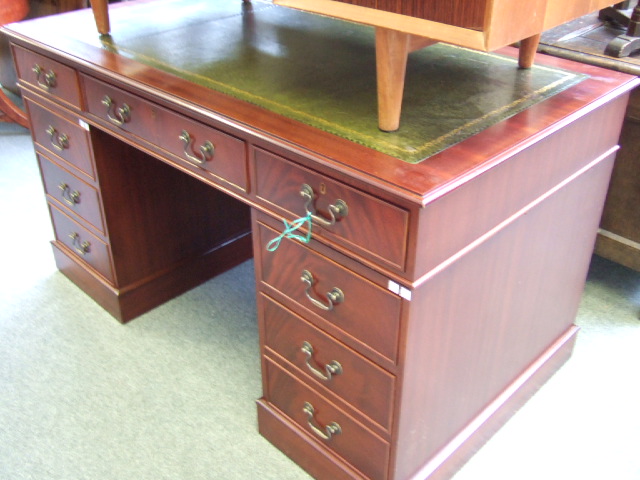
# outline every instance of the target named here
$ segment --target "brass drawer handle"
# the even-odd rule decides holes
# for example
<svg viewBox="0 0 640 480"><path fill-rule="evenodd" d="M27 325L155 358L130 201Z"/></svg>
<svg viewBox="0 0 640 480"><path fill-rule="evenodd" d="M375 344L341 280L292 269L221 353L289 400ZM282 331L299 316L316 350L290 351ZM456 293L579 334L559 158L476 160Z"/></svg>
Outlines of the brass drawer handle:
<svg viewBox="0 0 640 480"><path fill-rule="evenodd" d="M125 102L120 108L116 108L114 103L112 99L107 95L105 95L101 102L107 109L107 117L114 125L118 126L122 126L126 123L131 119L131 109ZM113 106L114 113L112 116L111 112Z"/></svg>
<svg viewBox="0 0 640 480"><path fill-rule="evenodd" d="M340 426L337 422L332 422L323 428L316 426L316 421L314 417L315 410L312 404L308 402L305 402L303 408L303 412L308 416L307 423L314 433L319 437L327 441L331 440L333 436L342 433L342 430Z"/></svg>
<svg viewBox="0 0 640 480"><path fill-rule="evenodd" d="M61 191L61 195L63 199L67 204L71 206L75 206L76 204L80 203L80 194L77 190L71 191L71 188L65 182L61 182L58 186Z"/></svg>
<svg viewBox="0 0 640 480"><path fill-rule="evenodd" d="M338 200L333 204L328 207L331 218L328 220L316 214L315 207L312 211L312 204L315 199L315 194L311 186L307 184L303 184L300 191L300 195L305 199L305 203L304 207L307 214L317 223L325 227L333 226L337 220L347 216L348 212L347 204L342 200Z"/></svg>
<svg viewBox="0 0 640 480"><path fill-rule="evenodd" d="M327 305L316 299L311 295L310 291L315 281L312 274L308 270L304 270L301 275L301 281L306 285L305 292L306 296L312 303L312 304L321 309L327 311L333 310L334 305L338 304L344 301L344 293L337 287L332 288L326 295L328 301Z"/></svg>
<svg viewBox="0 0 640 480"><path fill-rule="evenodd" d="M50 143L56 150L61 152L65 149L69 148L69 140L68 135L59 133L53 126L49 125L46 131L50 138Z"/></svg>
<svg viewBox="0 0 640 480"><path fill-rule="evenodd" d="M82 241L79 234L75 232L69 234L69 238L70 237L75 250L79 255L83 256L88 253L90 253L90 248L91 244L87 241Z"/></svg>
<svg viewBox="0 0 640 480"><path fill-rule="evenodd" d="M190 135L186 130L182 130L181 135L180 133L179 138L184 144L183 153L188 160L197 165L202 165L213 157L215 150L215 146L210 141L206 141L199 147L199 151L195 155L189 152L189 150L194 151L191 145L192 143L192 139Z"/></svg>
<svg viewBox="0 0 640 480"><path fill-rule="evenodd" d="M35 64L31 70L36 74L36 81L39 86L46 91L48 91L52 88L56 86L57 81L55 72L49 69L49 72L45 72L43 68L39 65Z"/></svg>
<svg viewBox="0 0 640 480"><path fill-rule="evenodd" d="M324 381L330 381L334 375L338 375L343 372L341 364L338 361L334 360L325 365L324 369L326 373L326 375L320 370L313 366L310 362L312 359L314 351L312 345L305 340L302 345L301 350L306 356L305 362L308 368L315 376Z"/></svg>

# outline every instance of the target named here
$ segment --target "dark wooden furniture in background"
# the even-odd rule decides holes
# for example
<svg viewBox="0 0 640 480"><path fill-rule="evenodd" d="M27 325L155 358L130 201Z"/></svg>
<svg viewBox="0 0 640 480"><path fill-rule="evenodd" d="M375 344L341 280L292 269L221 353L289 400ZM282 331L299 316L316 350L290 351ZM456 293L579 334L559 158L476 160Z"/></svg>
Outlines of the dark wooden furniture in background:
<svg viewBox="0 0 640 480"><path fill-rule="evenodd" d="M627 110L620 140L621 148L617 156L598 234L595 251L598 255L626 266L640 272L640 90L636 89L632 92ZM563 25L544 34L540 46L542 52L559 57L582 62L638 76L640 72L640 51L633 55L620 58L613 57L605 53L608 47L624 30L618 26L603 21L596 13ZM633 2L628 6L637 8L637 3ZM632 9L625 12L630 15Z"/></svg>
<svg viewBox="0 0 640 480"><path fill-rule="evenodd" d="M624 28L624 33L620 34L609 41L605 49L605 54L617 58L628 56L639 50L640 50L640 5L636 1L634 6L632 0L627 0L604 9L600 10L598 17L601 20L614 23Z"/></svg>
<svg viewBox="0 0 640 480"><path fill-rule="evenodd" d="M449 478L570 355L578 328L573 324L588 267L628 95L637 82L635 77L553 58L542 60L547 65L577 70L590 75L584 81L420 163L413 165L169 74L102 47L98 39L69 36L73 26L89 22L91 13L78 12L57 18L43 18L4 29L11 39L56 236L53 246L59 269L122 322L254 254L264 393L258 404L259 431L316 478L390 480ZM137 29L136 19L176 5L176 0L126 3L110 12L119 29ZM274 253L265 246L282 231L282 219L291 220L313 214L312 240L307 244L285 239ZM189 38L192 26L181 24L179 16L172 17L171 32ZM58 78L54 86L46 81L52 72Z"/></svg>

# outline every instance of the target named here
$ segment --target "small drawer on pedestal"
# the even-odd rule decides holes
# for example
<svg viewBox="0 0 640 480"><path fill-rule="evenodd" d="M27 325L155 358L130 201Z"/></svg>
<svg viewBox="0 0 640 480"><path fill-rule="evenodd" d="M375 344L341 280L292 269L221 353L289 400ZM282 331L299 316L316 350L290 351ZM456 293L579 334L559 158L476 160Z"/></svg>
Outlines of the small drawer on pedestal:
<svg viewBox="0 0 640 480"><path fill-rule="evenodd" d="M80 260L87 263L107 279L112 282L114 281L112 271L108 246L96 236L92 234L50 203L50 211L56 238L60 242L66 245L75 255Z"/></svg>
<svg viewBox="0 0 640 480"><path fill-rule="evenodd" d="M46 193L63 207L79 216L103 234L105 233L103 220L100 207L99 195L97 190L63 168L53 162L38 154L38 158L41 170Z"/></svg>
<svg viewBox="0 0 640 480"><path fill-rule="evenodd" d="M339 332L353 339L362 346L373 350L395 364L397 360L401 298L348 269L293 240L283 240L274 252L263 251L257 257L260 263L261 281L275 292L288 298L314 316L304 316L332 334ZM256 232L260 245L266 245L269 241L278 236L277 232L258 222Z"/></svg>
<svg viewBox="0 0 640 480"><path fill-rule="evenodd" d="M246 147L244 141L204 124L170 111L163 111L161 120L165 126L165 135L161 135L158 139L158 145L185 162L190 166L192 171L206 175L211 174L243 191L247 190L247 174Z"/></svg>
<svg viewBox="0 0 640 480"><path fill-rule="evenodd" d="M327 389L337 395L352 406L388 431L390 429L395 377L339 342L303 320L268 297L263 295L260 297L262 308L261 317L264 322L264 343L266 347L285 359L300 370L310 379L314 380Z"/></svg>
<svg viewBox="0 0 640 480"><path fill-rule="evenodd" d="M90 114L110 124L118 129L135 135L151 143L156 143L160 135L158 121L160 107L135 95L85 75L80 75L84 86L86 109Z"/></svg>
<svg viewBox="0 0 640 480"><path fill-rule="evenodd" d="M407 211L317 173L299 166L285 159L256 148L253 157L256 182L256 193L259 199L283 216L290 220L311 214L313 221L313 234L317 237L325 237L351 251L377 263L382 263L400 270L404 270L408 235L409 215Z"/></svg>
<svg viewBox="0 0 640 480"><path fill-rule="evenodd" d="M77 74L75 70L49 58L35 53L18 46L14 46L13 51L17 67L17 73L23 83L27 84L41 92L63 101L77 108L81 108L79 84Z"/></svg>
<svg viewBox="0 0 640 480"><path fill-rule="evenodd" d="M63 159L91 177L95 177L88 137L89 133L78 123L74 123L39 104L26 98L26 104L30 114L32 129L32 134L36 143L53 154Z"/></svg>
<svg viewBox="0 0 640 480"><path fill-rule="evenodd" d="M382 480L387 478L386 472L389 458L389 444L384 440L362 425L314 391L297 380L289 373L267 359L265 363L267 384L266 400L286 415L324 447L338 455L371 480Z"/></svg>
<svg viewBox="0 0 640 480"><path fill-rule="evenodd" d="M80 87L78 81L78 76L75 70L47 57L38 54L14 45L13 52L20 81L51 97L61 100L77 108L81 108L80 97Z"/></svg>

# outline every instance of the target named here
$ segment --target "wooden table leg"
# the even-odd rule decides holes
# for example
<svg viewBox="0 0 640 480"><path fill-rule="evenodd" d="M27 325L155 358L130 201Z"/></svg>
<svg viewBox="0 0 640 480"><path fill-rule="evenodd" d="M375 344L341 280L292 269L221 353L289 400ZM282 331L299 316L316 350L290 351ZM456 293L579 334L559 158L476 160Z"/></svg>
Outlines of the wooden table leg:
<svg viewBox="0 0 640 480"><path fill-rule="evenodd" d="M378 120L379 128L384 131L396 131L399 127L407 60L410 43L410 35L397 31L376 27L376 64L377 74Z"/></svg>
<svg viewBox="0 0 640 480"><path fill-rule="evenodd" d="M534 62L536 52L542 35L538 34L531 37L521 40L520 44L519 53L519 66L522 68L531 68Z"/></svg>
<svg viewBox="0 0 640 480"><path fill-rule="evenodd" d="M388 29L376 27L376 57L377 79L378 113L379 130L391 132L399 128L408 54L438 42L427 38Z"/></svg>
<svg viewBox="0 0 640 480"><path fill-rule="evenodd" d="M6 96L4 92L0 90L0 121L10 121L18 124L26 128L29 128L26 114L19 108Z"/></svg>
<svg viewBox="0 0 640 480"><path fill-rule="evenodd" d="M91 5L93 12L97 28L100 34L106 35L110 33L110 28L108 8L108 0L91 0Z"/></svg>

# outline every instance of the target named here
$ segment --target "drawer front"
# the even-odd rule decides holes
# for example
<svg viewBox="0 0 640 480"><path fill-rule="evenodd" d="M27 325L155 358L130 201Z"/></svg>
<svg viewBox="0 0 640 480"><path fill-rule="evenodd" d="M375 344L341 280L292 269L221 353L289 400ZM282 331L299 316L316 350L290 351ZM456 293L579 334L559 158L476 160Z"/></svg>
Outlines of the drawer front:
<svg viewBox="0 0 640 480"><path fill-rule="evenodd" d="M120 89L87 76L81 75L84 88L87 112L109 123L118 129L135 135L155 145L160 135L158 121L160 107Z"/></svg>
<svg viewBox="0 0 640 480"><path fill-rule="evenodd" d="M13 51L18 75L22 82L32 87L41 92L63 101L74 107L81 108L81 98L78 77L75 70L48 58L30 51L18 46L14 46Z"/></svg>
<svg viewBox="0 0 640 480"><path fill-rule="evenodd" d="M198 174L224 181L243 191L247 190L247 162L246 147L243 141L214 128L200 123L148 101L89 77L82 76L85 85L88 112L111 123L114 127L135 135L181 159L186 167Z"/></svg>
<svg viewBox="0 0 640 480"><path fill-rule="evenodd" d="M54 112L26 98L26 103L30 116L32 128L32 134L36 143L54 155L63 159L91 177L95 178L91 155L89 133L77 123L72 122L60 116Z"/></svg>
<svg viewBox="0 0 640 480"><path fill-rule="evenodd" d="M243 191L247 191L247 158L245 142L223 132L173 112L164 110L160 120L163 125L165 134L158 138L158 146L166 150L184 161L197 173L211 174Z"/></svg>
<svg viewBox="0 0 640 480"><path fill-rule="evenodd" d="M50 211L56 238L60 242L66 245L74 254L78 259L88 264L110 281L114 281L112 271L108 246L98 238L63 213L54 206L50 204Z"/></svg>
<svg viewBox="0 0 640 480"><path fill-rule="evenodd" d="M264 344L270 349L299 369L310 379L317 381L323 386L340 397L388 431L390 427L395 377L331 337L306 322L268 297L262 295L261 300L264 323Z"/></svg>
<svg viewBox="0 0 640 480"><path fill-rule="evenodd" d="M43 181L46 193L63 207L79 216L101 232L105 233L104 228L104 224L101 212L99 196L97 190L58 165L38 154L38 159L42 173Z"/></svg>
<svg viewBox="0 0 640 480"><path fill-rule="evenodd" d="M313 313L326 323L319 322L322 328L327 330L327 325L344 333L377 352L391 361L396 363L397 355L401 301L399 297L295 241L284 240L274 252L263 251L259 256L263 283L289 298L307 311ZM264 246L279 233L259 223L256 228L260 244ZM335 296L339 291L343 295L341 300Z"/></svg>
<svg viewBox="0 0 640 480"><path fill-rule="evenodd" d="M307 387L281 368L267 359L265 363L267 382L267 400L285 414L326 448L332 451L364 474L370 480L385 480L389 456L389 444L364 427L313 390Z"/></svg>
<svg viewBox="0 0 640 480"><path fill-rule="evenodd" d="M313 235L324 236L363 256L376 262L385 264L404 271L408 232L408 212L321 175L298 166L280 157L262 150L255 150L256 193L260 200L276 208L290 220L305 216L308 210L321 219L313 221ZM323 227L322 222L332 222L331 210L345 212L346 214L334 214L335 224Z"/></svg>

